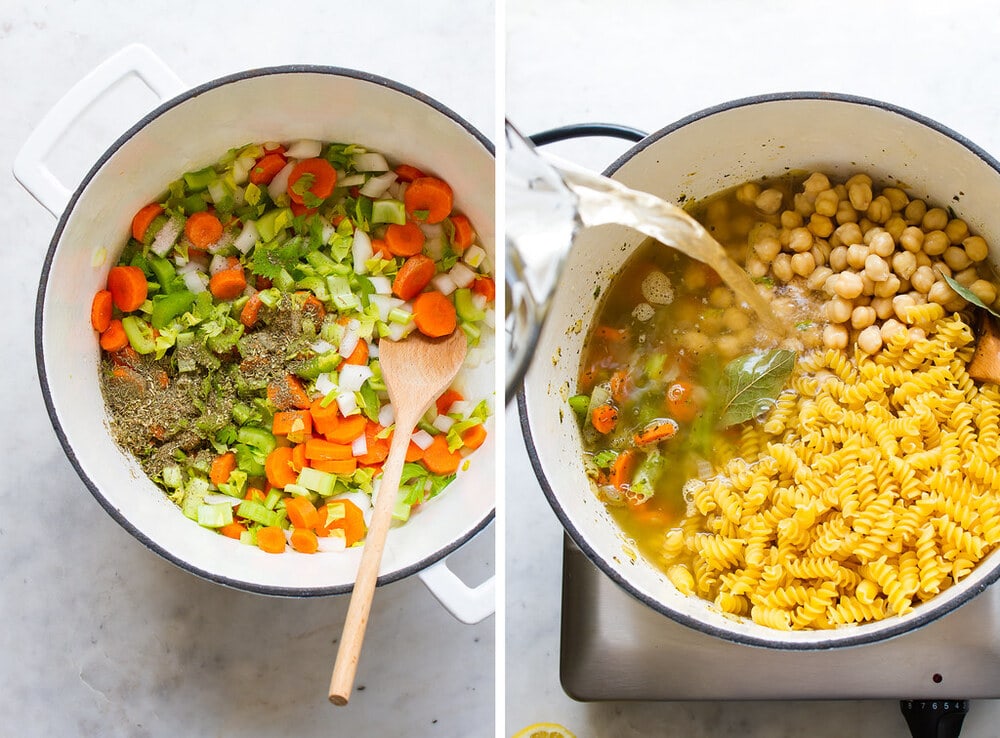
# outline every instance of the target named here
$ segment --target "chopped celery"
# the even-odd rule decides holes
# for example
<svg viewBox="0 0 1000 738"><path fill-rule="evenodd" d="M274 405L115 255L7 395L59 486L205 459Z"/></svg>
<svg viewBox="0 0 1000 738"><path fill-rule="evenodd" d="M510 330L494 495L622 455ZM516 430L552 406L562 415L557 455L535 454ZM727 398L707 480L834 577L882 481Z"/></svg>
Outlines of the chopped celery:
<svg viewBox="0 0 1000 738"><path fill-rule="evenodd" d="M342 311L349 311L360 307L360 301L357 295L352 291L349 278L332 274L326 277L326 281L329 291L330 298L336 307Z"/></svg>
<svg viewBox="0 0 1000 738"><path fill-rule="evenodd" d="M282 499L283 494L280 490L273 488L268 492L263 504L267 509L272 510L277 506L278 502Z"/></svg>
<svg viewBox="0 0 1000 738"><path fill-rule="evenodd" d="M276 513L261 503L251 500L244 500L239 506L236 514L245 519L253 521L265 526L278 525L279 519Z"/></svg>
<svg viewBox="0 0 1000 738"><path fill-rule="evenodd" d="M307 497L311 495L310 489L298 483L293 483L291 484L287 484L284 488L284 492L293 495Z"/></svg>
<svg viewBox="0 0 1000 738"><path fill-rule="evenodd" d="M322 496L327 497L333 493L334 486L336 482L336 478L333 474L308 467L303 467L298 476L297 484L306 489L316 492Z"/></svg>
<svg viewBox="0 0 1000 738"><path fill-rule="evenodd" d="M237 462L237 467L253 477L265 475L265 469L262 457L258 459L259 452L245 444L237 443L233 448Z"/></svg>
<svg viewBox="0 0 1000 738"><path fill-rule="evenodd" d="M153 327L159 330L164 328L175 318L186 312L195 301L196 295L190 291L184 290L154 297L152 301L151 323Z"/></svg>
<svg viewBox="0 0 1000 738"><path fill-rule="evenodd" d="M209 489L209 484L207 480L201 477L191 477L185 486L184 495L184 499L182 505L182 512L186 517L197 520L199 506L203 503L204 498Z"/></svg>
<svg viewBox="0 0 1000 738"><path fill-rule="evenodd" d="M183 476L180 467L176 465L170 465L163 468L162 473L162 481L165 486L172 489L177 489L181 487L183 483Z"/></svg>
<svg viewBox="0 0 1000 738"><path fill-rule="evenodd" d="M204 196L196 193L185 197L182 202L182 207L185 213L189 215L197 212L201 212L208 209L208 204Z"/></svg>
<svg viewBox="0 0 1000 738"><path fill-rule="evenodd" d="M291 225L293 218L293 214L289 208L277 208L266 212L256 221L256 227L261 241L265 243L272 241L279 232Z"/></svg>
<svg viewBox="0 0 1000 738"><path fill-rule="evenodd" d="M398 200L392 199L382 199L373 201L371 220L372 223L389 223L403 225L406 223L406 216L404 203Z"/></svg>
<svg viewBox="0 0 1000 738"><path fill-rule="evenodd" d="M277 444L274 435L265 429L253 426L244 426L239 429L237 433L237 441L251 447L256 449L265 455L273 451Z"/></svg>
<svg viewBox="0 0 1000 738"><path fill-rule="evenodd" d="M481 330L473 323L464 321L460 321L460 328L465 332L470 341L474 344L478 341L481 336Z"/></svg>
<svg viewBox="0 0 1000 738"><path fill-rule="evenodd" d="M333 273L337 267L337 263L327 255L319 251L311 251L306 257L306 261L315 269L320 276L326 276Z"/></svg>
<svg viewBox="0 0 1000 738"><path fill-rule="evenodd" d="M148 322L135 315L128 315L122 319L122 325L131 346L138 354L147 354L152 353L155 349L155 340L152 328Z"/></svg>
<svg viewBox="0 0 1000 738"><path fill-rule="evenodd" d="M211 182L216 178L216 173L213 167L210 166L203 169L192 172L188 172L183 175L184 181L189 190L193 192L197 192L206 189Z"/></svg>
<svg viewBox="0 0 1000 738"><path fill-rule="evenodd" d="M291 292L295 286L295 280L286 269L282 268L274 280L274 286L283 292Z"/></svg>
<svg viewBox="0 0 1000 738"><path fill-rule="evenodd" d="M164 293L170 291L170 286L177 275L174 266L168 259L151 254L148 259L149 265L155 279L163 288Z"/></svg>
<svg viewBox="0 0 1000 738"><path fill-rule="evenodd" d="M573 412L582 418L586 417L590 401L590 397L586 395L576 395L569 398L568 402Z"/></svg>
<svg viewBox="0 0 1000 738"><path fill-rule="evenodd" d="M484 320L486 316L485 310L476 307L473 297L472 289L466 288L459 288L454 292L455 300L455 306L458 316L464 320L471 322Z"/></svg>
<svg viewBox="0 0 1000 738"><path fill-rule="evenodd" d="M232 505L226 504L201 504L197 510L197 522L204 527L217 528L233 523Z"/></svg>
<svg viewBox="0 0 1000 738"><path fill-rule="evenodd" d="M230 496L240 498L244 497L248 479L248 475L244 470L236 469L231 472L227 481L218 485L219 491Z"/></svg>
<svg viewBox="0 0 1000 738"><path fill-rule="evenodd" d="M405 325L410 323L413 317L410 311L399 308L391 308L388 314L389 322Z"/></svg>

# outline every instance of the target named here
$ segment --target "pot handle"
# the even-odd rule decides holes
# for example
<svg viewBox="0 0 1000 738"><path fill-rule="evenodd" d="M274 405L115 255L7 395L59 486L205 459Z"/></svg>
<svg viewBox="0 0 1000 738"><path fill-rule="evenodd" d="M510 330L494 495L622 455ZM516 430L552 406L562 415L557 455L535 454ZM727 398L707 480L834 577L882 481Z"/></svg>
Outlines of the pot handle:
<svg viewBox="0 0 1000 738"><path fill-rule="evenodd" d="M471 587L464 583L447 565L447 557L442 560L420 571L418 575L434 597L458 620L467 624L476 624L495 612L495 577L491 577L477 586Z"/></svg>
<svg viewBox="0 0 1000 738"><path fill-rule="evenodd" d="M167 65L146 46L131 43L100 64L82 79L60 99L36 126L17 154L13 164L13 174L20 184L44 207L58 218L70 200L72 190L60 181L45 164L45 158L83 112L120 80L133 73L162 101L171 98L188 88Z"/></svg>

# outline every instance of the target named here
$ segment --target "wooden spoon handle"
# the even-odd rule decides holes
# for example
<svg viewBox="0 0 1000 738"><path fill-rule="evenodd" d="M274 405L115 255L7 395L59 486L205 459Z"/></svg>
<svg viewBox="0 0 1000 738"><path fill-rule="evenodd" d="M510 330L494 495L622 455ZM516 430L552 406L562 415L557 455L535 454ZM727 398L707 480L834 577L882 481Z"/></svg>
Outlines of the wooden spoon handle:
<svg viewBox="0 0 1000 738"><path fill-rule="evenodd" d="M410 437L415 423L402 427L397 423L389 453L383 466L381 481L370 526L365 540L358 574L352 593L329 689L329 700L337 705L346 705L352 691L361 648L365 634L383 552L392 516Z"/></svg>

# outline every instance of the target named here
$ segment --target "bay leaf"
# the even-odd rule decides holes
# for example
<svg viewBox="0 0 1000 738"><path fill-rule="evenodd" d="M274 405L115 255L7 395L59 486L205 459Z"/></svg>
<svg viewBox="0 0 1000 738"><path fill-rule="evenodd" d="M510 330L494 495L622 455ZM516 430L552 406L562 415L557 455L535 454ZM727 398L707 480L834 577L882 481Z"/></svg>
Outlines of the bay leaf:
<svg viewBox="0 0 1000 738"><path fill-rule="evenodd" d="M1000 314L988 306L973 292L959 283L951 277L947 275L943 275L946 282L954 291L967 301L977 306L986 310L996 317L1000 319Z"/></svg>
<svg viewBox="0 0 1000 738"><path fill-rule="evenodd" d="M724 399L721 409L721 426L726 427L747 421L758 416L774 403L783 389L794 367L796 356L795 352L787 349L776 349L746 354L730 361L723 370L723 385Z"/></svg>

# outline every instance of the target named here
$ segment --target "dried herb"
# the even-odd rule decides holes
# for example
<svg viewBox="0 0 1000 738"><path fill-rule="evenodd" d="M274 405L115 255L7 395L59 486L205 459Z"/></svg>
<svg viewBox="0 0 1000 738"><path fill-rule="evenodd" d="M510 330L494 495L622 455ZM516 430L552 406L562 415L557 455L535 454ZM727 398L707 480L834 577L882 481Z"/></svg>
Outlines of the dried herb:
<svg viewBox="0 0 1000 738"><path fill-rule="evenodd" d="M725 427L744 422L760 415L773 405L788 379L794 367L796 355L794 351L782 349L752 353L737 358L728 363L723 370L723 389L724 401L722 405L721 425Z"/></svg>

